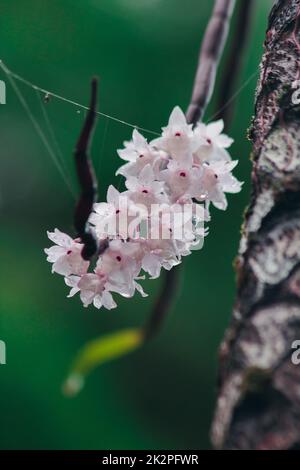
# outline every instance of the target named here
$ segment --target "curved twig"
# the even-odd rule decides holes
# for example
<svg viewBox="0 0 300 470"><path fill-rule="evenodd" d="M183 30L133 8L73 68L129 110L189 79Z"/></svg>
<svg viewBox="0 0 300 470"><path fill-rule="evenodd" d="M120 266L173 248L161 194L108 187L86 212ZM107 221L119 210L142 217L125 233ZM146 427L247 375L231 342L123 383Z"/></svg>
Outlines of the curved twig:
<svg viewBox="0 0 300 470"><path fill-rule="evenodd" d="M97 93L98 83L96 78L93 78L91 85L91 95L90 108L87 115L79 138L75 150L75 159L77 174L81 190L81 194L75 210L74 219L74 225L78 235L84 245L82 252L82 257L86 260L91 259L98 249L98 245L97 238L88 223L88 220L97 197L97 183L91 161L88 154L96 119L97 97Z"/></svg>

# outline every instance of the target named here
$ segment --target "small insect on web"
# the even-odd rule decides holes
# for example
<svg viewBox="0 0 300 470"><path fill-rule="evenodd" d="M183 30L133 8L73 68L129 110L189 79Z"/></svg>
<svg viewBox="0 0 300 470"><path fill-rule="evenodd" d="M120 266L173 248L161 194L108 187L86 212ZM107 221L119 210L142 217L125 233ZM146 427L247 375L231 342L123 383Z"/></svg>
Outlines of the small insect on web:
<svg viewBox="0 0 300 470"><path fill-rule="evenodd" d="M39 137L41 140L70 193L76 200L76 190L74 189L69 170L66 164L66 160L56 137L47 112L46 107L53 99L76 106L76 111L79 115L82 110L88 113L89 107L41 87L38 86L9 69L4 62L0 59L0 68L5 74L14 91ZM37 119L32 112L28 103L16 82L18 82L33 90L37 97L47 132L44 131L40 123L40 119ZM152 130L141 127L110 115L96 110L96 114L106 119L103 141L107 131L108 122L111 121L155 135L160 135ZM98 164L100 167L100 158ZM47 139L47 133L49 137Z"/></svg>
<svg viewBox="0 0 300 470"><path fill-rule="evenodd" d="M35 117L22 93L15 80L14 73L13 75L0 59L0 67L6 75L20 103L24 109L30 120L37 134L41 140L47 151L50 157L71 194L75 199L75 192L73 188L67 171L63 168L64 160L62 155L56 154L54 148L48 139L39 122ZM40 89L34 85L30 84L30 87L34 90L39 101L40 105L42 105L43 114L48 130L51 128L51 125L43 107L39 93ZM49 131L54 135L53 130Z"/></svg>
<svg viewBox="0 0 300 470"><path fill-rule="evenodd" d="M70 104L76 107L79 113L81 109L88 111L89 107L70 99L41 87L27 80L9 69L0 58L0 67L3 71L8 77L11 82L11 79L16 80L33 89L41 92L46 98L46 100L54 98ZM97 110L96 114L118 123L150 134L158 136L160 134L153 130L145 128L118 118L109 114L101 112Z"/></svg>

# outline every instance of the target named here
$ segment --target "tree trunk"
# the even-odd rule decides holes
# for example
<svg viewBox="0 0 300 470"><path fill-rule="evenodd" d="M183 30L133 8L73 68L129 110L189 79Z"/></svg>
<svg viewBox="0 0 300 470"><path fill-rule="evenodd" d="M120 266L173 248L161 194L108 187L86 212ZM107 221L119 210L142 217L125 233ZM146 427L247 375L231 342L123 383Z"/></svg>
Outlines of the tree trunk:
<svg viewBox="0 0 300 470"><path fill-rule="evenodd" d="M291 359L293 342L300 339L300 113L299 84L294 82L300 79L300 0L278 0L270 13L260 77L256 94L255 115L250 133L253 144L252 194L249 207L246 212L239 252L236 262L238 289L232 320L220 350L220 380L217 406L212 431L212 438L215 448L254 449L290 449L300 447L300 365L294 365Z"/></svg>

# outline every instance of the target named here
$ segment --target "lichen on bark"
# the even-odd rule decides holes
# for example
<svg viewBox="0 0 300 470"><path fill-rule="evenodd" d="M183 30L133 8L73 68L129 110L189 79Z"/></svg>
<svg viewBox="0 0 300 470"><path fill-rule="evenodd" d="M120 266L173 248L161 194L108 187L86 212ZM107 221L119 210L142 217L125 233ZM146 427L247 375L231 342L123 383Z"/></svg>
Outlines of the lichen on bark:
<svg viewBox="0 0 300 470"><path fill-rule="evenodd" d="M255 104L255 114L250 132L253 148L252 192L249 206L246 212L239 251L236 262L237 276L237 297L231 322L220 349L220 370L218 399L212 430L212 440L215 448L254 449L289 449L300 446L300 367L291 363L292 342L300 337L300 107L292 101L296 81L300 79L300 0L278 0L270 13Z"/></svg>

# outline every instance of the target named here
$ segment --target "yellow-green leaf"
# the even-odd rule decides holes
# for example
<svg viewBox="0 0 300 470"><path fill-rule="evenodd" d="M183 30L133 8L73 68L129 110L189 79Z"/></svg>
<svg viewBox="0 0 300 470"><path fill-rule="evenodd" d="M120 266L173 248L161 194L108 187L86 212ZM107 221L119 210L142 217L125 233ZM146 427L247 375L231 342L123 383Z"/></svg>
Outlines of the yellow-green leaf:
<svg viewBox="0 0 300 470"><path fill-rule="evenodd" d="M63 386L63 390L65 394L70 396L75 395L82 389L86 376L93 370L102 364L116 358L124 355L136 349L143 341L143 332L139 329L126 329L98 338L87 343L79 352L74 362L70 372Z"/></svg>

